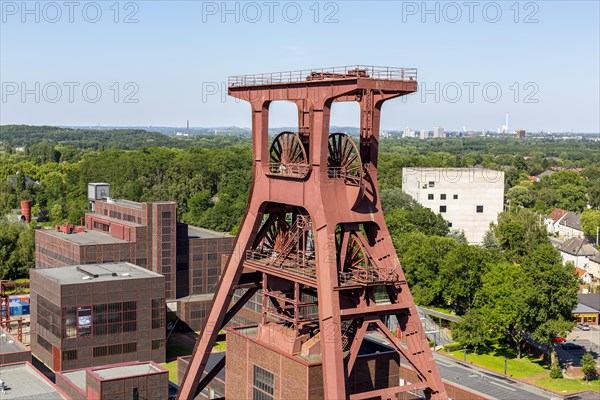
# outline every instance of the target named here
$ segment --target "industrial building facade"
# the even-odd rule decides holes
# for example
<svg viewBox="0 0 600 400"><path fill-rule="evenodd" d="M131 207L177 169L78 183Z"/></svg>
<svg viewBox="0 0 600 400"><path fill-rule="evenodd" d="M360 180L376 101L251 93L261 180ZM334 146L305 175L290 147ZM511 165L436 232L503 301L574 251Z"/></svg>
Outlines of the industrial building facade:
<svg viewBox="0 0 600 400"><path fill-rule="evenodd" d="M223 254L229 254L235 237L227 234L194 227L177 221L177 202L135 202L124 200L114 200L109 197L110 185L102 183L89 184L90 211L85 215L85 228L64 227L36 230L36 268L59 267L70 265L128 262L163 275L165 280L164 297L169 301L177 300L177 315L195 331L203 324L205 311L209 306L221 273L221 261Z"/></svg>
<svg viewBox="0 0 600 400"><path fill-rule="evenodd" d="M99 399L122 400L138 399L155 400L169 399L168 392L169 386L168 371L154 362L131 362L62 372L56 373L56 385L73 400L92 400Z"/></svg>
<svg viewBox="0 0 600 400"><path fill-rule="evenodd" d="M424 207L431 209L435 214L440 213L444 219L450 223L450 229L463 231L470 244L480 244L491 223L497 221L498 214L503 211L504 189L504 172L482 168L403 168L402 190Z"/></svg>
<svg viewBox="0 0 600 400"><path fill-rule="evenodd" d="M66 370L133 361L154 361L160 363L165 361L165 312L164 279L161 275L128 263L70 266L60 268L32 269L30 273L31 301L31 349L33 354L54 371Z"/></svg>

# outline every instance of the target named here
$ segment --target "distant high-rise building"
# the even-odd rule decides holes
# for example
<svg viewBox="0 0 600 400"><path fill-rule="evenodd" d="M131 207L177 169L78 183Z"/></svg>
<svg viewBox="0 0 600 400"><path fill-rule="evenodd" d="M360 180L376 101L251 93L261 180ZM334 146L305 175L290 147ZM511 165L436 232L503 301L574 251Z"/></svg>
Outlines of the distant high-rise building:
<svg viewBox="0 0 600 400"><path fill-rule="evenodd" d="M505 116L505 121L501 128L498 129L498 133L501 134L508 134L510 133L509 126L509 116L507 112Z"/></svg>
<svg viewBox="0 0 600 400"><path fill-rule="evenodd" d="M429 137L429 131L425 130L421 130L419 135L420 139L428 139Z"/></svg>
<svg viewBox="0 0 600 400"><path fill-rule="evenodd" d="M517 130L516 131L516 137L519 138L525 138L526 134L526 131L524 130L519 129Z"/></svg>
<svg viewBox="0 0 600 400"><path fill-rule="evenodd" d="M444 130L444 128L440 127L434 127L433 132L433 137L436 138L445 138L446 136Z"/></svg>
<svg viewBox="0 0 600 400"><path fill-rule="evenodd" d="M403 136L406 138L411 138L415 137L415 132L410 129L411 128L406 127L403 131Z"/></svg>

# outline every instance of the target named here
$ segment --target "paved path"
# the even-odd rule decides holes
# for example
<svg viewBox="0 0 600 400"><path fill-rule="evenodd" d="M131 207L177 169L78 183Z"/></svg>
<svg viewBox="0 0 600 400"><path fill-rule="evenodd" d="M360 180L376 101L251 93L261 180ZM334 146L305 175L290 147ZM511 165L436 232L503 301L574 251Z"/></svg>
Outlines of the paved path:
<svg viewBox="0 0 600 400"><path fill-rule="evenodd" d="M504 400L538 400L561 399L562 396L546 391L525 383L510 379L506 379L503 375L490 372L475 366L461 362L435 353L436 362L442 378L450 383L459 385L493 399Z"/></svg>

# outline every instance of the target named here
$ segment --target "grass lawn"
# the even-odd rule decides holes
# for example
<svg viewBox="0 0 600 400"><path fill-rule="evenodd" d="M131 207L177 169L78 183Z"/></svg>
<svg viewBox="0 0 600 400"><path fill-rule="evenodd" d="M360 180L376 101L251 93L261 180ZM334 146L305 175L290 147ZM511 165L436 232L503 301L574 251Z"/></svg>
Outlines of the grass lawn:
<svg viewBox="0 0 600 400"><path fill-rule="evenodd" d="M600 380L596 380L588 383L581 379L552 379L548 377L530 381L537 385L562 394L582 391L591 390L595 390L600 391Z"/></svg>
<svg viewBox="0 0 600 400"><path fill-rule="evenodd" d="M500 373L504 373L504 357L508 357L507 364L507 375L517 378L525 378L543 374L548 372L548 369L542 360L523 354L521 359L517 359L514 350L496 346L487 350L487 353L481 354L467 353L467 361ZM447 354L457 359L463 360L463 350L458 350Z"/></svg>
<svg viewBox="0 0 600 400"><path fill-rule="evenodd" d="M159 364L163 367L168 370L169 378L170 381L176 384L177 382L177 360L175 360L167 363Z"/></svg>

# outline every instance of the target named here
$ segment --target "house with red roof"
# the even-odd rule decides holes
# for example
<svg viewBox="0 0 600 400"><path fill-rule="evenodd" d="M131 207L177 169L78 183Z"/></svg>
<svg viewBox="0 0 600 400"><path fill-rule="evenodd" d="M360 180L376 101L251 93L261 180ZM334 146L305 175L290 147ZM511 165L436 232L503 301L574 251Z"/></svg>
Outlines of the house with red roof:
<svg viewBox="0 0 600 400"><path fill-rule="evenodd" d="M555 208L552 212L545 217L545 222L548 233L554 233L558 231L558 225L561 220L568 212L568 211L559 208Z"/></svg>

